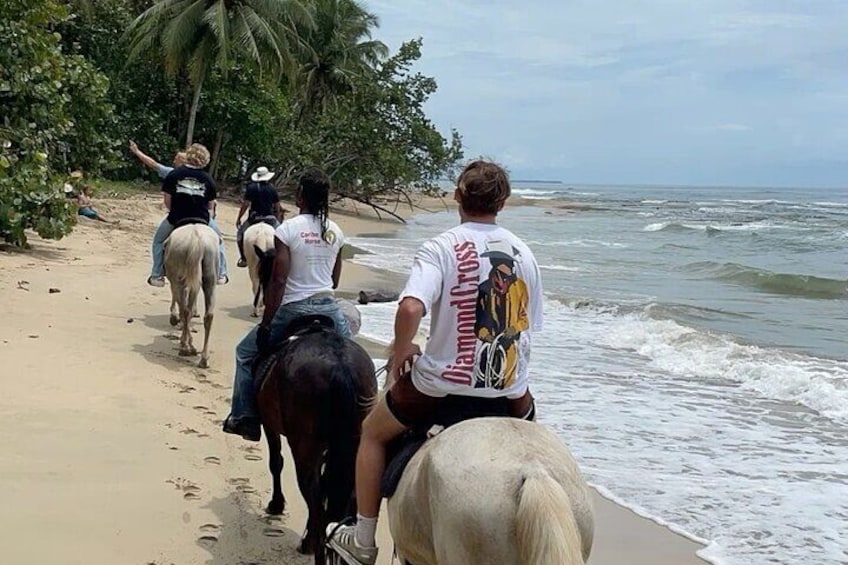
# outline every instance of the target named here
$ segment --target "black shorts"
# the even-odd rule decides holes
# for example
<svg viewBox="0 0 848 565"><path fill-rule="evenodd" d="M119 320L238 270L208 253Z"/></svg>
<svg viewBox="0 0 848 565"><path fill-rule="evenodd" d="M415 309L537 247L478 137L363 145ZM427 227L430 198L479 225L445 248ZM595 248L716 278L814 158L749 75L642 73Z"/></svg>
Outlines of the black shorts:
<svg viewBox="0 0 848 565"><path fill-rule="evenodd" d="M535 420L535 404L529 388L522 397L516 399L500 398L461 397L457 396L433 397L418 391L413 384L410 372L406 373L393 384L386 395L388 409L401 424L411 429L426 430L435 425L448 425L469 417L493 415L507 416L529 420Z"/></svg>

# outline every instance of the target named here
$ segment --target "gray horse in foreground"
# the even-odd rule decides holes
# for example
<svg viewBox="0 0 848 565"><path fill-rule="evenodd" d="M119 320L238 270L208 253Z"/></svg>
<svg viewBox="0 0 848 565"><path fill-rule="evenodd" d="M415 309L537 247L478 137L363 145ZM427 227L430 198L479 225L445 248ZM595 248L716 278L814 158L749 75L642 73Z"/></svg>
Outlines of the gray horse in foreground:
<svg viewBox="0 0 848 565"><path fill-rule="evenodd" d="M199 365L202 369L208 367L209 352L208 348L214 311L218 266L218 234L206 224L188 224L175 229L165 243L165 271L170 284L172 295L170 322L172 326L182 325L179 354L184 357L196 355L197 351L193 344L190 326L198 295L202 289L205 303L204 322L204 342Z"/></svg>
<svg viewBox="0 0 848 565"><path fill-rule="evenodd" d="M554 433L537 423L504 417L471 419L450 427L426 443L408 464L395 493L388 501L390 530L401 562L417 565L475 565L492 564L551 565L582 565L589 558L594 532L593 514L589 490L570 451Z"/></svg>

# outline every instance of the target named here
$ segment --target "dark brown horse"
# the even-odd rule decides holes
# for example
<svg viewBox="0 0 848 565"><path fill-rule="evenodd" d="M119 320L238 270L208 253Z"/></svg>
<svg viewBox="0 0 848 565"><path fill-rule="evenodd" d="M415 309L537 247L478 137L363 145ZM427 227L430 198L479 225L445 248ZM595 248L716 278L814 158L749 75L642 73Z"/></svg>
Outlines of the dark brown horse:
<svg viewBox="0 0 848 565"><path fill-rule="evenodd" d="M378 391L373 363L366 351L354 341L343 338L331 330L307 318L294 321L293 325L306 326L306 332L286 341L263 381L258 393L259 409L270 452L270 468L273 479L273 496L266 510L271 514L281 514L286 506L280 479L284 463L281 451L281 435L286 435L294 460L298 485L308 507L308 520L299 551L314 554L316 564L324 564L326 529L328 522L340 520L355 511L354 488L355 459L361 433L361 425Z"/></svg>

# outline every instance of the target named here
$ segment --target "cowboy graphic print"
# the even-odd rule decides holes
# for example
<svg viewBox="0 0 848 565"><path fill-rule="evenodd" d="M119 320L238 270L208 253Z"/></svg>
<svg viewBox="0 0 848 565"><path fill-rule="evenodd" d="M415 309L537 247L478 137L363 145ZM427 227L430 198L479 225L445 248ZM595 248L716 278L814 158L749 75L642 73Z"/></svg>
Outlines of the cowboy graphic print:
<svg viewBox="0 0 848 565"><path fill-rule="evenodd" d="M519 253L509 242L502 240L489 240L486 245L486 251L481 254L481 258L488 258L491 265L487 278L478 285L476 312L475 334L482 344L478 349L478 356L474 374L474 388L487 388L502 389L510 387L515 378L518 362L518 352L517 343L522 332L531 327L527 310L529 297L526 283L516 273L515 261Z"/></svg>

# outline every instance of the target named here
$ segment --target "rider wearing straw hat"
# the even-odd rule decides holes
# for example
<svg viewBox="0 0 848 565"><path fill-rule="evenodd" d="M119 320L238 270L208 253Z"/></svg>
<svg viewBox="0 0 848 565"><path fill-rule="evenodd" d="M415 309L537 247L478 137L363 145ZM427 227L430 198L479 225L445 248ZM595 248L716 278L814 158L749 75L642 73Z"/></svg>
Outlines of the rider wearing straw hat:
<svg viewBox="0 0 848 565"><path fill-rule="evenodd" d="M276 229L283 218L284 212L281 207L279 196L274 186L270 181L276 173L261 165L251 176L251 182L247 184L241 207L236 220L237 234L237 244L240 256L238 263L238 267L246 267L243 245L244 233L249 226L261 221L266 222ZM247 222L242 223L242 216L249 209Z"/></svg>

